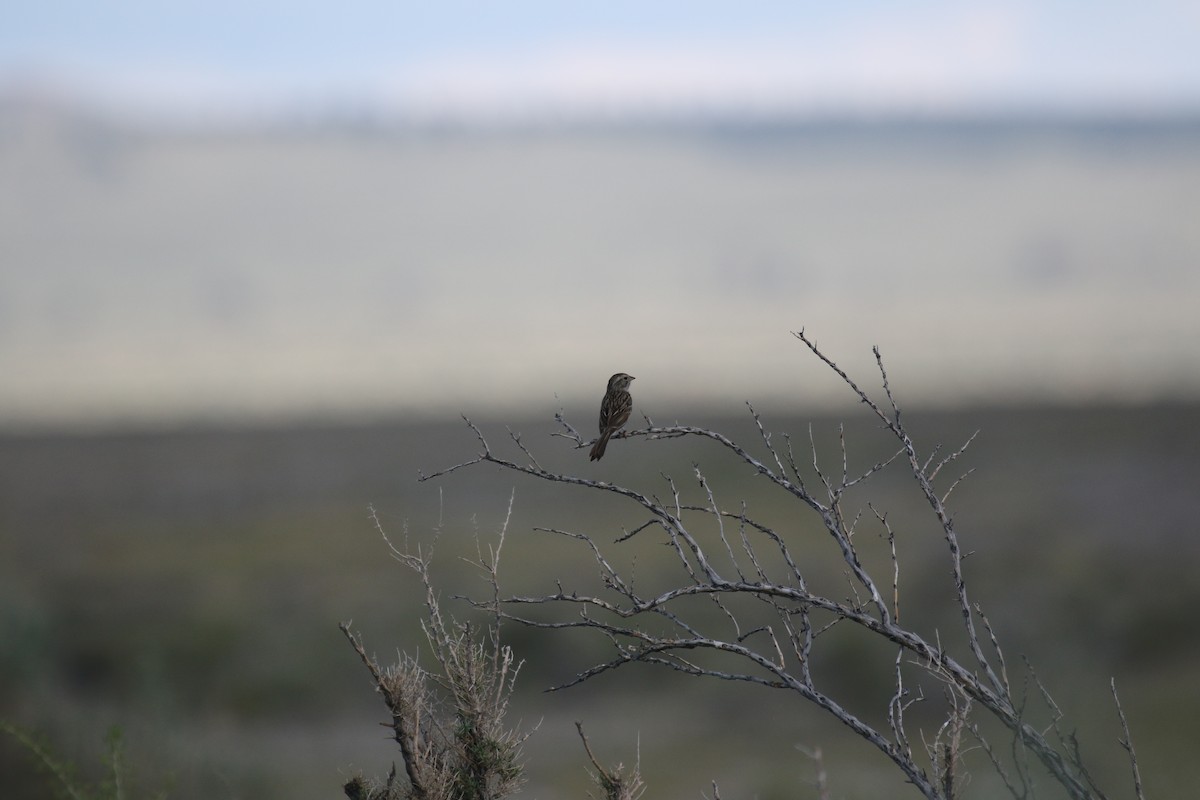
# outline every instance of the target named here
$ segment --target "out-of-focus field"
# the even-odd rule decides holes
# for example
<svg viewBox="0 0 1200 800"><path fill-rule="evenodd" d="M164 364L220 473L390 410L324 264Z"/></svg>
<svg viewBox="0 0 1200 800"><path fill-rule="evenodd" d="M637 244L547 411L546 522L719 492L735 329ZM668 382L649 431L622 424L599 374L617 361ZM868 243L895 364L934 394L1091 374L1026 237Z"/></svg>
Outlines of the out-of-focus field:
<svg viewBox="0 0 1200 800"><path fill-rule="evenodd" d="M645 378L637 396L652 409L689 397L719 410L753 398L788 400L802 387L807 405L840 401L843 387L798 374L786 331L805 327L856 372L872 369L870 346L884 343L890 370L906 379L906 396L930 404L1149 402L1200 397L1200 316L1194 312L1200 289L1200 121L998 120L593 129L437 130L336 126L163 131L38 108L8 113L0 101L0 366L0 421L13 427L173 424L178 419L267 421L484 409L495 415L539 414L549 396L592 404L598 381L620 369Z"/></svg>
<svg viewBox="0 0 1200 800"><path fill-rule="evenodd" d="M412 575L392 560L367 511L372 504L393 542L434 547L434 572L452 609L452 594L484 594L487 587L459 557L493 540L516 491L500 575L513 591L553 590L553 581L590 586L596 575L578 545L531 530L539 524L593 533L604 544L642 520L633 505L571 487L541 485L486 466L421 484L415 475L472 458L477 442L462 423L387 424L124 434L7 436L0 439L0 716L43 734L53 750L93 777L106 728L122 726L132 778L149 789L169 786L171 798L340 796L340 783L359 770L382 776L400 756L380 726L385 710L336 624L350 619L382 661L400 650L428 654L418 629L421 595ZM1148 797L1184 797L1197 783L1200 645L1200 406L1157 406L1132 408L975 410L909 416L919 447L958 446L977 428L980 436L956 465L976 471L953 495L971 590L998 630L1015 679L1023 652L1033 662L1116 796L1131 796L1107 682L1115 676L1137 745ZM762 689L634 667L562 693L542 693L604 652L599 641L509 628L507 634L525 663L511 714L534 732L526 747L529 797L583 796L588 780L572 722L582 719L601 758L641 763L652 797L701 797L715 779L726 797L810 797L814 767L795 746L823 747L835 797L906 797L901 777L879 754L798 700ZM509 423L547 466L665 494L664 472L694 495L693 461L703 468L723 503L744 499L778 520L793 519L796 548L831 593L842 578L811 523L778 492L765 491L711 443L689 440L615 442L604 461L592 465L543 419ZM954 631L956 616L943 543L902 471L890 469L851 502L890 509L904 552L902 587L907 619L927 636ZM836 425L845 419L852 467L865 468L891 450L860 406L838 415L814 419L765 417L764 424L806 446L810 422L824 464L837 466ZM873 720L883 711L864 702L888 690L890 653L876 670L863 654L844 647L821 656L817 679ZM0 738L0 769L7 798L46 797L47 787L20 746ZM610 546L614 559L649 582L670 573L670 551L651 542ZM697 420L759 447L748 417ZM974 752L972 797L993 796L984 758ZM483 421L482 427L495 447L505 447L505 424Z"/></svg>

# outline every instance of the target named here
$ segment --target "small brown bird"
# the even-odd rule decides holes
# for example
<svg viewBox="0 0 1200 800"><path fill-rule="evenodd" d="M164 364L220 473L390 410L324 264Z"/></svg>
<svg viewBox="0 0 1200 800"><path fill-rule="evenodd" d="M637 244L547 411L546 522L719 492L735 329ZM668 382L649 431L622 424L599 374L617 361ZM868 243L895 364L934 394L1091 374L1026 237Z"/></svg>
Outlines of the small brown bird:
<svg viewBox="0 0 1200 800"><path fill-rule="evenodd" d="M632 398L628 388L634 377L624 373L616 373L609 379L606 393L602 401L599 420L600 437L591 450L590 460L598 460L603 457L609 438L627 422L632 410Z"/></svg>

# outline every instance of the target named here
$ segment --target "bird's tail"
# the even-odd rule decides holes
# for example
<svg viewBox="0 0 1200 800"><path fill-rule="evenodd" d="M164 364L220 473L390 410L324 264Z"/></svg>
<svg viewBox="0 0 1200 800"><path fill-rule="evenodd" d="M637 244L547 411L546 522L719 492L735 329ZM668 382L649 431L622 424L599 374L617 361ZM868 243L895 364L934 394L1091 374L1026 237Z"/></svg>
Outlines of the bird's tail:
<svg viewBox="0 0 1200 800"><path fill-rule="evenodd" d="M603 457L611 432L605 431L596 442L590 452L590 461L596 461Z"/></svg>

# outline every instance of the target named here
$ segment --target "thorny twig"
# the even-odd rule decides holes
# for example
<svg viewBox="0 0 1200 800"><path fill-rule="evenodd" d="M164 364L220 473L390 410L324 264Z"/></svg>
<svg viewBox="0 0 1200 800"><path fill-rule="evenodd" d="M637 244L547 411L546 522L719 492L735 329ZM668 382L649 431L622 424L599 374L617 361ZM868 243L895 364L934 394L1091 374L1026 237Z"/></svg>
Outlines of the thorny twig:
<svg viewBox="0 0 1200 800"><path fill-rule="evenodd" d="M590 488L633 502L649 519L618 537L617 544L661 530L686 578L675 586L644 597L618 572L589 534L549 530L586 543L599 567L607 595L594 595L558 586L552 593L491 599L505 618L543 629L584 628L604 634L616 649L614 657L591 665L556 688L564 688L633 662L658 664L686 674L747 682L793 692L819 707L884 753L925 797L945 799L960 793L964 780L962 734L972 733L1014 797L1030 797L1032 784L1025 755L1032 754L1071 798L1092 800L1102 797L1068 738L1058 730L1059 709L1032 669L1029 674L1052 713L1058 746L1024 719L1024 700L1013 698L1002 650L990 622L968 594L958 530L946 502L971 469L941 490L934 485L946 466L962 457L977 435L938 461L939 448L922 458L906 427L878 347L874 354L886 403L878 404L801 330L793 334L844 382L897 442L899 447L864 470L851 470L844 428L838 427L839 463L836 473L822 470L810 425L811 469L822 492L809 490L788 436L781 452L753 407L747 404L767 458L761 458L717 431L686 425L656 426L646 417L646 428L622 431L624 438L653 440L689 436L715 443L758 476L796 499L817 521L846 566L851 599L841 600L811 589L788 538L796 534L750 516L744 502L737 511L723 509L698 463L691 468L703 494L703 503L687 502L678 483L663 474L670 496L665 504L652 494L612 482L547 470L515 435L524 464L496 453L474 422L466 420L482 449L475 458L420 477L423 482L486 462L538 480ZM963 625L959 639L969 654L969 665L943 647L940 634L932 640L900 624L900 563L896 534L884 513L868 506L886 534L892 598L888 601L861 557L853 536L862 513L843 508L847 491L897 463L904 464L933 515L949 555L952 592ZM837 623L849 624L897 645L888 731L881 731L819 688L809 667L814 640ZM910 691L904 670L911 664L946 683L949 712L923 763L912 751L905 728L904 710L924 696ZM968 716L982 708L1012 732L1014 778ZM685 600L705 596L732 626L732 639L721 638L683 612ZM572 617L548 622L515 614L520 606L558 604L575 609ZM743 610L725 601L737 597L752 598L777 619L773 622L742 619ZM765 542L788 568L784 578L772 578L760 552ZM719 564L709 556L707 534L693 522L696 517L709 521L722 557ZM557 434L579 448L591 445L560 414L556 416L566 432ZM1131 756L1140 799L1140 782L1123 712L1124 745ZM651 629L638 622L642 615L654 615L668 627ZM719 667L713 657L742 665L734 669ZM738 522L736 541L725 523ZM983 625L990 656L975 623ZM787 641L791 657L785 658L781 641Z"/></svg>

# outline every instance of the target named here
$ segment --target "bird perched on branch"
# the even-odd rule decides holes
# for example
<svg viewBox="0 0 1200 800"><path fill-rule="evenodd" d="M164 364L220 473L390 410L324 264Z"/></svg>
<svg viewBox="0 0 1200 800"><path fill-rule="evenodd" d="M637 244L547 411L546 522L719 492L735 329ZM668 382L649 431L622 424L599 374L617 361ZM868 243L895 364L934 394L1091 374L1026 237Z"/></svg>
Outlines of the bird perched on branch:
<svg viewBox="0 0 1200 800"><path fill-rule="evenodd" d="M590 460L598 460L603 457L609 438L627 422L632 410L632 398L628 388L634 377L620 372L611 376L608 382L607 389L601 405L599 420L600 437L590 451Z"/></svg>

